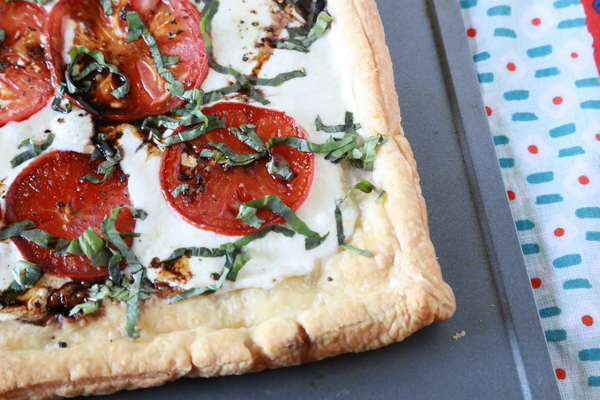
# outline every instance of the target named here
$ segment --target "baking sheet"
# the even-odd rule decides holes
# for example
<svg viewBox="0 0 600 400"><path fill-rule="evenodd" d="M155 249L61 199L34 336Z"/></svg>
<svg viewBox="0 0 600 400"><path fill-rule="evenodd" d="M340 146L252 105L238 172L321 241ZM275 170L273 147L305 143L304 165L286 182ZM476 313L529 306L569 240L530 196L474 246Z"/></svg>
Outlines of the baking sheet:
<svg viewBox="0 0 600 400"><path fill-rule="evenodd" d="M457 0L377 0L395 68L395 77L405 132L414 150L428 207L431 234L445 279L454 288L458 306L457 314L447 322L433 324L400 343L367 353L346 355L311 364L241 376L205 379L183 379L158 388L119 393L104 398L113 400L182 398L189 399L378 399L404 398L421 399L443 398L518 399L560 399L507 202L482 104ZM452 337L463 330L467 335L457 340Z"/></svg>

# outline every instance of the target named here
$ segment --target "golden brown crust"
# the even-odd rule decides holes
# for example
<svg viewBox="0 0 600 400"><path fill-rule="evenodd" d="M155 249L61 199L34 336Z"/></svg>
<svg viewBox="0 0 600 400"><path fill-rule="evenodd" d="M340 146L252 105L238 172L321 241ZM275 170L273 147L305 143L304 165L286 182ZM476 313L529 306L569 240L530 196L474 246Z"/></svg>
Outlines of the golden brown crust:
<svg viewBox="0 0 600 400"><path fill-rule="evenodd" d="M371 205L372 201L361 203L362 218L352 238L353 245L374 250L375 258L366 259L350 252L340 252L310 276L287 279L272 290L248 289L217 295L196 298L169 306L166 301L154 297L143 306L140 321L143 337L131 343L124 335L124 305L107 300L101 309L102 317L92 321L66 321L60 326L35 327L14 321L1 322L0 349L0 399L43 399L56 397L111 393L117 390L153 386L184 376L213 376L244 373L314 361L344 353L369 350L399 341L428 324L449 318L455 311L454 295L442 277L429 236L425 206L411 149L402 132L390 58L374 0L329 0L329 9L343 37L352 66L353 85L363 126L370 135L385 134L390 140L379 149L373 180L389 193L384 207ZM57 343L62 340L68 343L68 348L58 348Z"/></svg>

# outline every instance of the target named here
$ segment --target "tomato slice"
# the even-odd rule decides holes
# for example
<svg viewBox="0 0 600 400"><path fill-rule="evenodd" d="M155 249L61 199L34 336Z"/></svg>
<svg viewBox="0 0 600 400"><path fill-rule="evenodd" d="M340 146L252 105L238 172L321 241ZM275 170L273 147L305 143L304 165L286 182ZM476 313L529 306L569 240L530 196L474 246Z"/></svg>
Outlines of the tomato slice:
<svg viewBox="0 0 600 400"><path fill-rule="evenodd" d="M81 183L81 177L87 174L94 174L100 160L90 162L91 155L68 151L54 151L43 155L33 161L20 173L7 191L5 219L7 224L29 219L35 223L37 228L44 230L57 237L69 240L77 238L90 226L101 236L100 226L103 219L114 209L122 205L131 205L126 181L121 170L117 167L109 179L104 183L96 184L86 181ZM83 279L90 279L108 276L108 268L95 265L87 257L70 255L65 257L59 256L52 251L20 237L15 237L13 242L26 260L37 264L47 273L59 276ZM116 227L121 233L133 232L136 222L128 209L122 211L117 220ZM132 239L127 239L129 246Z"/></svg>
<svg viewBox="0 0 600 400"><path fill-rule="evenodd" d="M127 10L136 11L146 23L164 56L179 56L179 62L167 68L183 83L186 89L199 88L207 73L208 65L205 44L199 28L199 16L195 7L186 0L120 0L117 6L113 0L113 15L106 16L98 0L60 0L50 13L44 38L55 84L63 80L66 67L63 57L63 49L70 53L71 47L65 49L65 33L73 28L73 46L81 46L102 52L106 62L115 65L130 81L129 94L118 100L109 93L123 83L104 69L89 75L92 83L91 89L86 93L68 94L70 99L93 114L102 116L113 120L130 121L153 115L165 114L172 109L183 104L184 100L173 96L165 88L166 81L156 72L149 48L141 37L130 43L126 43L128 25L125 17Z"/></svg>
<svg viewBox="0 0 600 400"><path fill-rule="evenodd" d="M240 141L226 129L217 129L191 141L178 144L167 148L163 155L160 176L161 185L164 197L175 214L187 222L199 228L226 235L243 235L257 230L241 222L237 217L241 203L269 195L277 195L287 205L296 211L307 197L311 186L313 177L314 155L285 146L276 146L271 150L278 162L287 161L295 175L287 182L270 174L266 166L267 160L258 160L246 166L229 167L217 164L212 158L200 158L199 155L204 148L213 148L206 144L211 141L225 143L237 153L254 153L252 149ZM296 122L283 112L236 103L222 102L202 110L204 114L225 117L226 128L233 127L239 128L243 124L256 124L255 132L265 142L272 137L292 136L306 138L304 133ZM269 210L258 210L257 215L268 223L280 223L284 220ZM188 184L190 189L176 198L172 195L172 191L181 184Z"/></svg>
<svg viewBox="0 0 600 400"><path fill-rule="evenodd" d="M4 126L7 122L25 120L45 106L51 97L53 92L50 80L50 72L45 63L44 49L41 44L41 38L47 16L45 9L37 5L23 1L10 2L0 0L0 28L5 31L5 39L0 48L0 60L5 70L0 72L0 126Z"/></svg>

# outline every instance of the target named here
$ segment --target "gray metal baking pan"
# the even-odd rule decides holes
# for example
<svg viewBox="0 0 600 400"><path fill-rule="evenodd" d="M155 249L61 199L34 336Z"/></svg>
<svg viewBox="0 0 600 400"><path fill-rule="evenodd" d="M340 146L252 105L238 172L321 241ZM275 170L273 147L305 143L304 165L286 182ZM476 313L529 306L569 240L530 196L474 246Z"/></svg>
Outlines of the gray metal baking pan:
<svg viewBox="0 0 600 400"><path fill-rule="evenodd" d="M403 342L365 353L345 355L311 364L239 376L207 379L182 379L158 388L119 393L105 397L110 400L183 398L188 399L396 399L560 399L559 394L507 201L486 118L457 0L377 0L394 64L396 86L403 118L403 127L414 151L428 208L430 229L445 280L454 288L458 307L456 315L446 322L434 324L414 334ZM467 334L456 341L452 336L463 330Z"/></svg>

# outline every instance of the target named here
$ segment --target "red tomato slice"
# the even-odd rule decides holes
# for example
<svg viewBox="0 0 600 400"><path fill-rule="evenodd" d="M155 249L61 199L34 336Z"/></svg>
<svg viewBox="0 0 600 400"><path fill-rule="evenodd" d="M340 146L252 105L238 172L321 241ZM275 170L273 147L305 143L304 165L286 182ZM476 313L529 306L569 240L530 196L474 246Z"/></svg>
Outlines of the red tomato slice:
<svg viewBox="0 0 600 400"><path fill-rule="evenodd" d="M45 63L44 49L41 44L41 38L47 14L44 8L24 1L8 2L0 0L0 28L4 30L6 37L0 48L0 61L4 67L4 72L0 71L0 99L10 104L0 106L0 126L4 126L7 122L25 120L45 106L52 95L53 91L50 79L50 72Z"/></svg>
<svg viewBox="0 0 600 400"><path fill-rule="evenodd" d="M314 155L285 146L275 146L272 151L278 161L287 161L295 175L290 181L285 181L270 174L266 166L267 160L258 160L246 166L229 167L216 164L213 159L199 157L202 149L211 147L207 146L208 141L224 142L237 153L251 153L255 151L240 141L226 129L216 129L197 139L169 147L163 154L160 177L163 194L173 212L185 221L199 228L226 235L241 235L257 231L236 218L242 203L269 195L276 195L293 210L297 210L307 197L313 180ZM279 111L251 106L244 104L223 102L201 110L204 114L225 117L227 128L250 123L256 125L255 131L264 142L273 137L295 136L301 138L306 138L304 133L296 122L284 113ZM268 223L280 223L284 220L269 210L258 210L257 215ZM179 184L187 183L190 188L187 194L180 194L176 199L171 193ZM196 167L189 167L196 162Z"/></svg>
<svg viewBox="0 0 600 400"><path fill-rule="evenodd" d="M54 151L43 155L29 164L17 177L6 193L6 207L5 220L7 224L29 219L35 223L37 228L44 230L57 237L69 240L77 238L90 226L94 227L96 234L101 235L100 226L103 219L114 209L122 205L131 205L126 180L122 180L123 172L117 167L109 179L105 183L97 184L86 181L81 183L81 177L87 174L99 175L94 172L101 160L90 162L91 155L68 151ZM91 279L108 276L108 268L95 265L85 256L59 256L52 251L20 237L11 239L26 260L37 264L47 273L59 276L82 279ZM116 227L121 233L133 232L136 222L128 209L122 211L117 220ZM127 239L130 246L132 239Z"/></svg>
<svg viewBox="0 0 600 400"><path fill-rule="evenodd" d="M130 81L130 93L121 99L115 98L109 93L122 84L104 69L92 78L92 87L88 93L68 94L70 99L90 112L113 120L130 121L153 115L165 114L175 107L182 105L185 100L173 96L165 88L166 81L156 72L150 51L142 37L130 43L126 43L128 25L125 16L127 9L138 12L149 28L164 56L179 56L179 62L169 67L175 77L183 83L186 89L199 88L208 70L208 64L205 45L199 27L199 15L194 6L187 0L121 0L118 5L113 4L113 15L106 16L98 0L61 0L50 13L44 37L53 78L56 83L63 81L66 67L63 57L63 50L70 52L71 48L64 49L64 41L68 20L75 22L73 46L83 46L91 50L98 50L103 53L106 62L115 65Z"/></svg>

